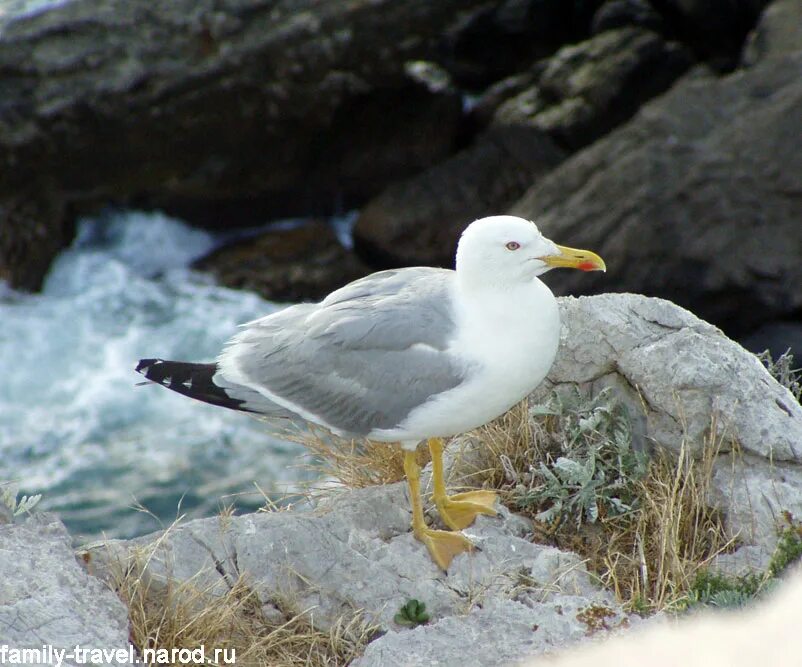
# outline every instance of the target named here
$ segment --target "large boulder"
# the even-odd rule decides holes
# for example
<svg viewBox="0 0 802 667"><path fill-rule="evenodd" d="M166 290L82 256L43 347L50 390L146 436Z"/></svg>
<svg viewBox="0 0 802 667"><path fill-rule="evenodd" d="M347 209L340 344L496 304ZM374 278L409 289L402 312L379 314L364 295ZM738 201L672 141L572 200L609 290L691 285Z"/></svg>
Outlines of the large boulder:
<svg viewBox="0 0 802 667"><path fill-rule="evenodd" d="M696 69L661 97L644 106L632 121L569 159L532 187L509 212L535 220L546 235L568 245L592 248L604 256L610 271L603 278L564 274L552 283L557 292L579 294L610 288L670 298L725 329L729 335L740 336L771 319L794 318L802 311L802 262L802 206L802 77L802 51L768 60L720 79Z"/></svg>
<svg viewBox="0 0 802 667"><path fill-rule="evenodd" d="M720 330L669 301L631 294L605 294L596 296L559 298L563 332L556 360L545 381L528 397L531 405L549 404L554 395L595 397L603 391L610 391L626 408L632 424L633 447L641 451L669 453L673 458L687 457L711 462L707 502L720 514L726 532L738 549L718 556L715 567L730 574L764 571L776 546L785 513L802 517L802 407L792 393L773 378L756 356L725 336ZM459 438L450 457L452 479L468 481L483 457L477 451L483 444L472 435Z"/></svg>
<svg viewBox="0 0 802 667"><path fill-rule="evenodd" d="M333 211L371 196L396 179L413 174L452 153L463 113L459 94L449 87L431 88L408 74L408 63L435 53L442 33L466 11L488 0L427 2L282 0L278 2L110 0L68 0L49 4L15 4L0 15L0 215L8 206L3 202L34 182L49 181L62 202L85 205L110 200L162 207L209 224L254 224L271 215ZM20 246L29 239L16 217L2 215L0 228ZM37 277L20 276L2 251L0 269L15 284L31 286Z"/></svg>
<svg viewBox="0 0 802 667"><path fill-rule="evenodd" d="M682 447L691 456L702 458L705 447L716 447L710 502L723 513L726 530L743 545L743 553L723 560L740 570L745 561L753 570L764 568L777 542L778 523L785 512L802 517L802 407L787 388L781 386L755 357L716 328L670 302L631 294L611 294L589 297L560 299L563 333L557 359L545 383L531 397L532 402L544 402L551 393L578 390L591 396L611 386L632 416L637 447L658 447L678 454Z"/></svg>
<svg viewBox="0 0 802 667"><path fill-rule="evenodd" d="M676 42L667 41L654 32L640 28L628 27L604 32L578 44L563 47L542 65L536 84L504 103L496 113L495 122L502 124L526 124L542 130L551 136L561 145L574 151L592 142L631 117L645 101L664 91L692 65L692 58L686 49Z"/></svg>

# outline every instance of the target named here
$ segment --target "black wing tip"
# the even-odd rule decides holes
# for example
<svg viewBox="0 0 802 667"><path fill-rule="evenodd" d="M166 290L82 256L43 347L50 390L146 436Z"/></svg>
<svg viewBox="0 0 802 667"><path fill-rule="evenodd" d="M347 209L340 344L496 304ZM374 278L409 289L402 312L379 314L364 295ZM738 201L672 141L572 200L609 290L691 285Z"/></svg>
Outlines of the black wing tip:
<svg viewBox="0 0 802 667"><path fill-rule="evenodd" d="M173 361L155 358L139 359L135 370L151 382L158 384L178 393L203 402L235 410L249 412L254 412L243 405L246 401L229 396L225 388L214 384L214 377L218 366L214 363L196 363Z"/></svg>
<svg viewBox="0 0 802 667"><path fill-rule="evenodd" d="M154 365L164 362L160 359L151 358L153 359L140 359L136 366L135 371L144 375L146 375L148 370Z"/></svg>

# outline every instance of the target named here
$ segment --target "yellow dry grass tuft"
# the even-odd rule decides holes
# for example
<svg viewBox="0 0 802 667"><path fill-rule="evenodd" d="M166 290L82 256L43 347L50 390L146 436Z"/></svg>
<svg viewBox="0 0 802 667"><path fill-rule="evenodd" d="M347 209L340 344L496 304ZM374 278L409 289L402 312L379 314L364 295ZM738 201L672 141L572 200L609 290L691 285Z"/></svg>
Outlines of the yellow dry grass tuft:
<svg viewBox="0 0 802 667"><path fill-rule="evenodd" d="M399 445L394 443L374 443L338 437L322 429L311 426L304 434L292 433L285 435L288 439L302 443L310 452L316 460L310 467L318 473L317 477L331 477L347 488L361 488L398 482L405 478L403 464L403 451ZM430 459L427 447L419 447L417 451L418 463L423 467Z"/></svg>
<svg viewBox="0 0 802 667"><path fill-rule="evenodd" d="M359 612L344 616L327 632L316 630L309 621L309 610L296 611L291 602L278 596L270 601L277 607L280 618L266 618L259 597L242 578L233 583L225 594L219 595L199 584L199 577L185 582L155 581L147 574L147 565L152 556L155 545L132 553L127 561L111 568L111 584L129 611L130 625L130 641L143 657L145 648L160 651L150 656L160 664L186 664L186 659L174 660L180 655L172 650L196 651L204 646L205 665L230 664L272 667L335 667L347 665L360 655L378 630ZM214 661L214 649L219 649L218 662ZM163 663L164 655L174 658Z"/></svg>
<svg viewBox="0 0 802 667"><path fill-rule="evenodd" d="M714 436L710 436L701 459L689 457L686 443L682 444L678 458L662 453L655 455L651 462L646 477L638 482L636 490L640 508L630 516L615 517L606 522L607 543L601 568L602 581L633 609L646 611L672 608L687 595L698 575L715 557L733 546L733 540L727 537L720 513L708 504L713 465L720 448Z"/></svg>

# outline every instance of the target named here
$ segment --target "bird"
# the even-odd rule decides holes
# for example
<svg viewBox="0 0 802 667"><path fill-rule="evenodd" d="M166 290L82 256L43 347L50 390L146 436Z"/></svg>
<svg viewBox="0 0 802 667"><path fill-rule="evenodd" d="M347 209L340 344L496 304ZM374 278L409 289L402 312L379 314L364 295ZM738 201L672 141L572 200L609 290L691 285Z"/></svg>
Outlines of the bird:
<svg viewBox="0 0 802 667"><path fill-rule="evenodd" d="M463 230L457 245L455 268L410 267L378 271L338 288L319 302L297 304L247 323L225 345L214 363L191 363L153 358L140 360L135 369L152 382L199 401L267 418L301 418L343 437L368 439L372 446L399 442L404 452L404 469L411 502L413 535L427 547L432 560L446 572L454 556L473 550L474 544L460 532L481 515L495 515L496 493L485 489L447 495L442 460L445 439L486 424L520 402L544 380L556 357L561 332L557 299L539 277L555 267L607 271L604 261L596 253L558 245L544 236L534 222L507 214L476 219ZM429 528L424 521L416 447L426 440L432 457L432 499L447 530Z"/></svg>

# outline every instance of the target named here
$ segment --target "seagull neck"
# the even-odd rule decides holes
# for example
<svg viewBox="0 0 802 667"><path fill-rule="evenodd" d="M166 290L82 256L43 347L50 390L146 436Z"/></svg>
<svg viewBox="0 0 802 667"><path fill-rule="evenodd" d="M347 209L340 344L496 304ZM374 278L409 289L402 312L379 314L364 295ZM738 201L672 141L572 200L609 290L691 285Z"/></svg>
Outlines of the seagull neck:
<svg viewBox="0 0 802 667"><path fill-rule="evenodd" d="M525 282L513 282L494 280L490 277L485 276L481 279L470 278L457 274L457 283L460 293L465 302L483 304L486 308L495 305L501 306L510 302L524 300L536 294L542 289L543 285L536 277Z"/></svg>

